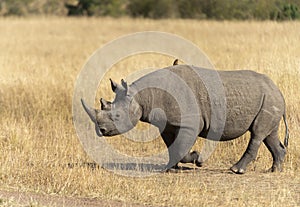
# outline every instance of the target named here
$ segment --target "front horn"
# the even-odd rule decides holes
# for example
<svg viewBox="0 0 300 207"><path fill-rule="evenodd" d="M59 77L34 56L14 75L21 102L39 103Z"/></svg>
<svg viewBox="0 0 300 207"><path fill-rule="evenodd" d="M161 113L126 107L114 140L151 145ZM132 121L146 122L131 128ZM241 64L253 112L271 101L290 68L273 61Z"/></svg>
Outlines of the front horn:
<svg viewBox="0 0 300 207"><path fill-rule="evenodd" d="M91 119L95 124L97 123L96 120L96 110L87 106L83 99L81 99L81 103L82 103L84 109L87 113Z"/></svg>
<svg viewBox="0 0 300 207"><path fill-rule="evenodd" d="M103 136L100 130L96 120L96 110L87 106L83 100L82 98L81 101L81 102L85 111L86 111L89 116L94 123L95 125L95 130L98 136L101 137Z"/></svg>

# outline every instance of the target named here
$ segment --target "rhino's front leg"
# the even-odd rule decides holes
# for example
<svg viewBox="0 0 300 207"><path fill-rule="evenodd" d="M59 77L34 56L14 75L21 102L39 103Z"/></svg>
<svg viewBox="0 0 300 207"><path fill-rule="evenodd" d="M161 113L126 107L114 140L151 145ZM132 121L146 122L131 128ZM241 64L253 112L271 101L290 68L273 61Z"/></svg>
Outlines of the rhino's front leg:
<svg viewBox="0 0 300 207"><path fill-rule="evenodd" d="M169 162L166 167L167 169L172 168L178 168L177 164L180 162L191 163L195 163L199 166L201 166L200 158L199 157L199 153L195 152L188 153L194 144L196 140L196 135L195 137L194 132L192 129L188 128L182 129L182 127L178 133L179 129L167 131L164 131L161 135L164 141L168 148L169 158Z"/></svg>

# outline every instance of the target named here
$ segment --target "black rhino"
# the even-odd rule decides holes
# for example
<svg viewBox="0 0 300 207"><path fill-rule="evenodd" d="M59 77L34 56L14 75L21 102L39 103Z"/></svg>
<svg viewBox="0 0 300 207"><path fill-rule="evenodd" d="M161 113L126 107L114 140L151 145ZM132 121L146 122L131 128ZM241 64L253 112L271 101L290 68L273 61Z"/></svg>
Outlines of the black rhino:
<svg viewBox="0 0 300 207"><path fill-rule="evenodd" d="M112 89L116 94L114 101L110 102L100 99L102 109L95 109L88 106L81 100L84 108L94 123L98 136L114 136L128 131L134 127L139 121L151 123L159 128L161 136L169 150L169 157L172 167L176 167L178 163L172 163L171 160L175 160L179 157L183 163L191 162L201 167L202 161L201 155L197 152L191 152L180 149L188 145L192 146L198 136L207 139L223 141L231 140L239 137L250 130L251 138L245 152L239 161L230 168L235 173L241 174L245 172L248 163L255 159L260 145L264 143L272 154L273 160L271 171L281 171L288 143L288 128L286 120L285 103L283 95L273 82L266 76L250 70L226 71L217 71L186 65L179 65L177 60L172 66L157 70L142 77L128 86L123 79L120 85L110 79ZM206 74L208 81L212 73L217 73L223 86L226 104L225 111L224 127L218 139L208 134L213 125L212 114L212 104L217 104L212 100L206 85L199 74ZM282 116L286 127L286 133L283 146L278 137L278 129ZM189 111L195 106L191 102L187 89L190 90L195 100L197 113ZM184 82L185 88L178 85L175 76ZM176 140L178 144L176 149L171 149L171 145ZM177 98L183 103L180 107ZM172 90L172 95L168 92Z"/></svg>

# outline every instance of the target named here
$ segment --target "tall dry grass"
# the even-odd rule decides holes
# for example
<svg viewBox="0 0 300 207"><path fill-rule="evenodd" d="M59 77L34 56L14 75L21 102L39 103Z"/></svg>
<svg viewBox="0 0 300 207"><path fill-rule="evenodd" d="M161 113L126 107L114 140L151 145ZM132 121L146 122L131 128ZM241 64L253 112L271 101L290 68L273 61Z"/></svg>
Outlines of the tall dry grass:
<svg viewBox="0 0 300 207"><path fill-rule="evenodd" d="M17 19L0 19L0 164L0 189L5 189L57 194L70 196L87 197L157 205L184 206L229 206L233 205L248 206L293 206L300 205L300 169L299 134L300 110L299 84L300 72L300 22L225 22L182 20L161 20L157 21L136 19L84 18L45 18ZM248 135L233 141L219 144L215 152L200 171L193 171L188 173L162 174L145 178L131 178L120 176L95 167L92 160L86 155L79 142L72 124L72 112L71 105L74 84L78 73L89 56L98 48L121 35L145 30L157 30L177 34L195 43L207 54L218 69L250 69L267 74L281 89L286 99L288 121L290 129L290 144L285 162L285 171L281 173L264 173L271 166L272 158L265 146L261 146L257 160L249 165L247 174L240 176L229 173L228 168L240 158L247 145ZM172 58L153 54L145 54L126 59L112 68L102 83L98 95L110 99L114 96L109 90L108 76L118 80L139 69L152 67L159 68L172 64ZM145 144L133 142L119 136L107 139L114 147L125 153L137 155L150 154L164 148L162 141L158 139L153 142ZM200 139L194 148L201 149ZM282 126L280 134L283 138L284 131Z"/></svg>

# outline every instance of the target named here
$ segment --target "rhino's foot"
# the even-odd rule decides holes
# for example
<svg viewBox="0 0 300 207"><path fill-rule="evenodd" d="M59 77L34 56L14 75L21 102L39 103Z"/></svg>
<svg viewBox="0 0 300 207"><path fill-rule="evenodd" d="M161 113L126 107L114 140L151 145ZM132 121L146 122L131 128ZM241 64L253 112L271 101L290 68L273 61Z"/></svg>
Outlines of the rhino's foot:
<svg viewBox="0 0 300 207"><path fill-rule="evenodd" d="M203 162L202 159L202 158L199 152L195 151L193 151L189 153L179 162L184 163L192 163L199 167L201 167Z"/></svg>
<svg viewBox="0 0 300 207"><path fill-rule="evenodd" d="M237 174L244 174L245 173L245 169L242 168L237 165L233 165L230 169L231 171Z"/></svg>
<svg viewBox="0 0 300 207"><path fill-rule="evenodd" d="M178 166L178 162L176 165L170 168L170 169L174 169L177 170L181 168Z"/></svg>
<svg viewBox="0 0 300 207"><path fill-rule="evenodd" d="M276 164L278 165L274 165L266 172L282 172L283 170L281 164Z"/></svg>
<svg viewBox="0 0 300 207"><path fill-rule="evenodd" d="M202 167L203 163L203 160L201 154L196 151L194 151L197 155L198 156L196 160L194 162L197 167Z"/></svg>
<svg viewBox="0 0 300 207"><path fill-rule="evenodd" d="M181 171L182 169L183 168L177 165L179 164L177 164L172 167L166 170L165 172L170 173L177 173Z"/></svg>
<svg viewBox="0 0 300 207"><path fill-rule="evenodd" d="M195 162L195 165L198 167L202 167L202 165L203 163L198 161L197 159Z"/></svg>
<svg viewBox="0 0 300 207"><path fill-rule="evenodd" d="M202 167L203 161L203 160L200 153L197 151L192 151L191 154L193 157L193 158L192 162L198 167Z"/></svg>

